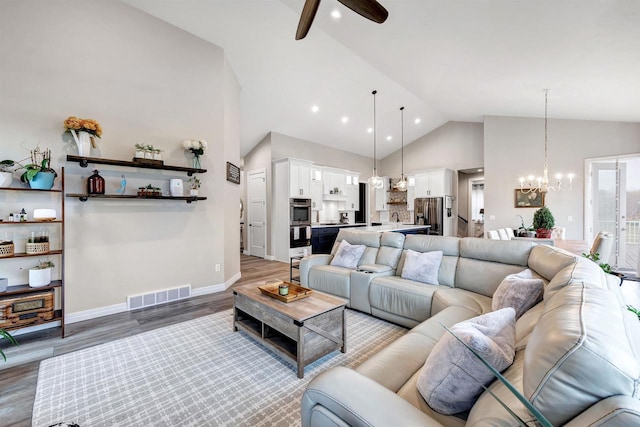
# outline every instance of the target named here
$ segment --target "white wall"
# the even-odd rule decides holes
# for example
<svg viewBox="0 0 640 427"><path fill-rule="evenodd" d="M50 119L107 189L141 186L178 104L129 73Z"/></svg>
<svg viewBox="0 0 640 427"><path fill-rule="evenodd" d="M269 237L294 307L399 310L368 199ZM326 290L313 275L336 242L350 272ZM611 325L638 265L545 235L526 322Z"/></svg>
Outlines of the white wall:
<svg viewBox="0 0 640 427"><path fill-rule="evenodd" d="M0 1L0 146L3 158L23 159L28 154L20 145L30 148L38 142L53 150L53 167L60 171L68 154L78 153L68 134L63 134L63 121L71 115L98 120L105 131L96 154L106 158L131 159L134 143L145 142L164 149L165 163L186 166L190 162L179 145L183 139L204 138L211 144L201 161L209 173L200 176L203 182L201 191L208 201L189 204L170 201L127 202L66 199L66 313L76 313L103 307L122 307L126 296L190 283L194 288L215 287L239 273L239 263L233 258L226 260L226 245L232 244L238 228L230 229L232 237L226 238L227 215L226 199L239 199L239 188L225 182L225 160L240 161L237 131L239 89L231 71L225 64L223 50L123 3L110 1L45 1ZM168 179L176 177L187 178L184 174L103 166L98 168L107 181L107 192L114 192L123 173L129 181L127 193L132 194L139 185L151 183L168 191ZM66 165L67 192L80 192L93 168L82 169L75 163ZM30 265L33 259L27 258L0 265L0 275L20 275L14 262ZM214 264L221 264L221 272L215 272Z"/></svg>
<svg viewBox="0 0 640 427"><path fill-rule="evenodd" d="M405 174L414 171L437 168L448 168L454 170L482 167L484 163L483 154L483 123L457 122L448 122L435 130L404 146L404 168ZM397 151L379 161L378 171L380 176L400 177L401 167L400 146Z"/></svg>
<svg viewBox="0 0 640 427"><path fill-rule="evenodd" d="M226 180L226 161L238 167L241 166L239 150L240 140L240 86L235 74L229 62L225 59L224 68L224 155L220 156L216 155L217 164L214 170L221 171L224 176L224 237L224 279L227 284L238 279L240 274L240 204L242 180L239 185Z"/></svg>
<svg viewBox="0 0 640 427"><path fill-rule="evenodd" d="M514 190L519 187L518 178L529 174L541 175L544 161L544 119L486 116L484 124L485 195L485 230L507 227L517 228L521 225L516 215L522 215L527 226L531 224L535 209L514 208ZM556 226L567 227L566 239L583 239L584 187L587 179L584 175L585 159L606 156L640 152L640 124L612 122L549 119L548 124L548 150L549 172L551 176L559 172L572 172L577 175L572 192L548 193L546 203L556 218ZM568 216L572 216L574 221L568 222ZM496 220L490 220L492 214Z"/></svg>

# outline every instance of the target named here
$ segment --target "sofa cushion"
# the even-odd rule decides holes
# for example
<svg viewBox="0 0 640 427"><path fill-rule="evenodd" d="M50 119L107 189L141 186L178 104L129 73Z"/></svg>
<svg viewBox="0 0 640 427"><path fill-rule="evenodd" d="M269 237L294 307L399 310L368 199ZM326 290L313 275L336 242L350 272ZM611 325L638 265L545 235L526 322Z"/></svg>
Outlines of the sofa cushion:
<svg viewBox="0 0 640 427"><path fill-rule="evenodd" d="M620 304L615 293L594 284L581 282L568 284L549 298L545 295L544 310L540 317L525 349L524 378L524 394L545 416L554 425L562 425L602 399L616 394L640 398L640 365L636 356L640 353L640 330L637 317Z"/></svg>
<svg viewBox="0 0 640 427"><path fill-rule="evenodd" d="M398 271L402 271L406 257L406 251L409 249L419 252L442 251L443 255L438 276L438 280L439 284L453 287L454 285L456 270L460 252L459 253L460 238L454 237L433 236L421 235L407 235L404 246L404 250L397 267Z"/></svg>
<svg viewBox="0 0 640 427"><path fill-rule="evenodd" d="M597 264L585 258L579 258L575 257L573 262L560 269L551 280L545 289L544 298L549 299L560 290L569 284L576 283L581 283L585 281L592 283L598 283L604 288L608 287L604 272Z"/></svg>
<svg viewBox="0 0 640 427"><path fill-rule="evenodd" d="M542 279L534 279L531 270L528 269L516 274L509 275L501 282L493 296L492 307L494 311L507 307L513 307L516 313L516 319L520 318L525 312L542 300L544 285Z"/></svg>
<svg viewBox="0 0 640 427"><path fill-rule="evenodd" d="M310 270L308 276L308 282L307 286L310 288L348 299L350 296L350 275L353 270L342 267L338 267L329 265L317 265Z"/></svg>
<svg viewBox="0 0 640 427"><path fill-rule="evenodd" d="M476 316L492 311L492 298L472 292L457 288L438 289L433 297L431 307L431 317L449 306L461 306L473 311Z"/></svg>
<svg viewBox="0 0 640 427"><path fill-rule="evenodd" d="M494 375L476 356L452 335L447 333L436 344L427 359L417 382L417 388L430 407L441 414L456 414L471 409L484 387L494 381ZM459 323L450 328L453 333L499 371L505 370L513 361L515 353L515 310L511 307L488 313Z"/></svg>
<svg viewBox="0 0 640 427"><path fill-rule="evenodd" d="M421 322L429 318L431 311L431 305L433 294L439 289L447 289L441 286L422 283L400 278L397 276L387 276L374 278L370 284L369 295L371 307L386 312L395 314L412 320L416 322Z"/></svg>
<svg viewBox="0 0 640 427"><path fill-rule="evenodd" d="M449 327L464 320L474 317L474 312L462 307L450 307L438 314L428 321L420 324L403 336L378 352L358 366L356 370L396 393L416 372L422 368L428 355L439 340L446 332L441 323Z"/></svg>
<svg viewBox="0 0 640 427"><path fill-rule="evenodd" d="M342 240L337 251L330 264L330 265L335 266L356 269L361 258L366 248L366 245L352 245L346 240Z"/></svg>
<svg viewBox="0 0 640 427"><path fill-rule="evenodd" d="M376 264L376 259L380 245L381 233L376 232L358 231L351 231L347 229L341 229L339 232L331 252L332 256L336 254L342 240L346 240L353 245L365 245L366 249L359 262L359 265L364 264Z"/></svg>
<svg viewBox="0 0 640 427"><path fill-rule="evenodd" d="M500 283L507 275L521 272L524 266L499 263L469 258L460 258L457 267L455 282L455 287L463 289L483 295L488 297L492 297ZM487 240L487 242L497 242L507 244L513 241L493 241Z"/></svg>
<svg viewBox="0 0 640 427"><path fill-rule="evenodd" d="M421 282L425 283L438 285L438 273L443 254L443 251L436 251L421 253L408 249L406 255L406 257L401 276L402 278Z"/></svg>

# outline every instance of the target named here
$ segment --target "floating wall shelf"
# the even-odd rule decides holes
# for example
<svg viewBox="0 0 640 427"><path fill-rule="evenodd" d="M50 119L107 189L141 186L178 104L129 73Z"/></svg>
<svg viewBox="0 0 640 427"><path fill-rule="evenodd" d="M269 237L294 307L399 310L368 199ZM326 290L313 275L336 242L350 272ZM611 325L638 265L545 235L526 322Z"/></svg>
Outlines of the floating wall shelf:
<svg viewBox="0 0 640 427"><path fill-rule="evenodd" d="M117 199L140 200L175 200L186 201L187 203L191 203L195 201L204 200L208 199L206 197L186 196L178 197L168 196L146 197L134 195L122 195L100 194L91 194L71 193L66 195L66 197L78 198L80 201L84 202L90 199Z"/></svg>
<svg viewBox="0 0 640 427"><path fill-rule="evenodd" d="M192 176L195 173L206 173L207 169L202 169L178 166L166 165L157 165L147 164L131 161L126 161L110 159L78 156L72 155L67 155L67 161L79 163L81 167L87 167L89 163L94 164L99 164L119 166L139 168L161 170L169 170L173 171L186 172L188 176Z"/></svg>

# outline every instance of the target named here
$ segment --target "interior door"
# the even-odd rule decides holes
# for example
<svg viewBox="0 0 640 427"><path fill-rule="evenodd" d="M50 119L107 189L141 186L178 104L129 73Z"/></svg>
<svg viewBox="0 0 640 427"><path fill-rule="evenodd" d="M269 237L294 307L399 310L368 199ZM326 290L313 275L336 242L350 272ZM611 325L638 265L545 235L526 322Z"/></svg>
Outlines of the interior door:
<svg viewBox="0 0 640 427"><path fill-rule="evenodd" d="M248 217L249 231L248 230L249 240L248 250L249 255L258 257L265 258L266 254L266 170L249 171L247 183L248 182L247 196L249 204L247 213Z"/></svg>
<svg viewBox="0 0 640 427"><path fill-rule="evenodd" d="M614 249L608 258L600 260L616 268L624 268L626 263L626 256L627 206L626 178L627 172L626 163L613 160L608 162L592 162L591 167L591 209L592 219L589 232L592 241L595 235L601 231L610 232L614 237Z"/></svg>

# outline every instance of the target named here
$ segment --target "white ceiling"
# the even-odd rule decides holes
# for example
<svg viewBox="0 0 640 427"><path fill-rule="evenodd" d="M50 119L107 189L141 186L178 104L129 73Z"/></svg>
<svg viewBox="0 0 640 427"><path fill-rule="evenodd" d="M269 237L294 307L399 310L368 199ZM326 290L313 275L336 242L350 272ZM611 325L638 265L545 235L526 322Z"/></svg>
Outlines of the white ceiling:
<svg viewBox="0 0 640 427"><path fill-rule="evenodd" d="M400 149L400 106L405 106L404 140L407 144L450 120L481 122L485 115L543 117L545 88L549 88L549 118L559 118L640 122L640 0L381 0L390 13L387 22L377 25L350 11L335 0L323 0L308 37L298 42L294 38L304 0L123 0L127 3L222 47L241 84L241 156L249 152L270 130L372 157L373 136L365 131L373 125L373 89L377 89L377 133L378 159ZM340 21L329 17L334 8L343 13ZM315 114L310 111L313 104L321 109ZM349 116L348 124L340 123L343 116ZM415 125L416 116L423 120Z"/></svg>

